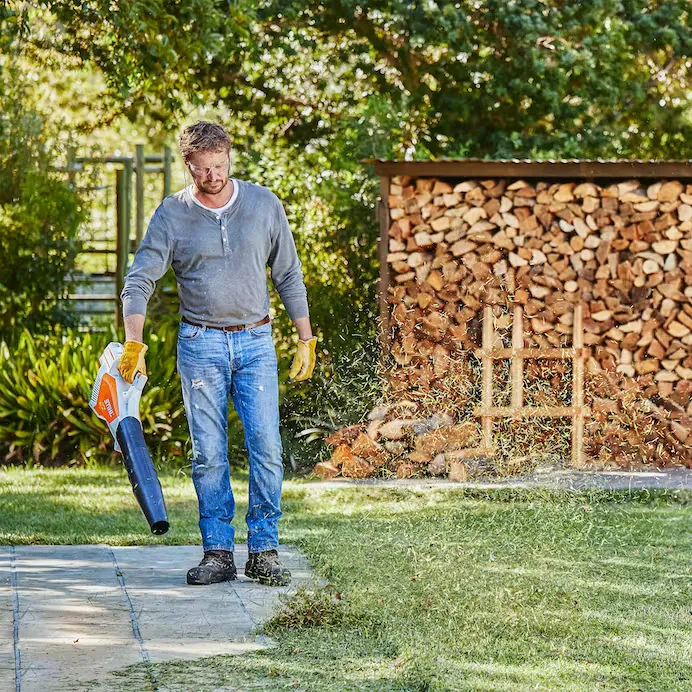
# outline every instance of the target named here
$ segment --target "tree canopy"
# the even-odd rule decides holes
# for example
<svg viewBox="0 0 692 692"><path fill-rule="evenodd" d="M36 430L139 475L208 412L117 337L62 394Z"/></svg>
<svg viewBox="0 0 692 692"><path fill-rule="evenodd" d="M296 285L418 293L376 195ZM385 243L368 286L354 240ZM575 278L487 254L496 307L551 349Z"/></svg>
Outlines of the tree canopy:
<svg viewBox="0 0 692 692"><path fill-rule="evenodd" d="M267 130L300 146L340 137L358 140L357 155L405 155L412 158L466 155L496 157L540 155L569 156L680 157L688 155L691 138L689 73L692 48L688 0L590 0L574 3L545 0L376 1L365 4L348 0L320 3L273 0L233 3L212 0L146 1L121 0L115 7L109 0L36 0L16 17L28 50L38 59L59 55L94 66L103 73L107 86L102 105L134 117L142 112L170 123L190 103L220 103L259 132Z"/></svg>

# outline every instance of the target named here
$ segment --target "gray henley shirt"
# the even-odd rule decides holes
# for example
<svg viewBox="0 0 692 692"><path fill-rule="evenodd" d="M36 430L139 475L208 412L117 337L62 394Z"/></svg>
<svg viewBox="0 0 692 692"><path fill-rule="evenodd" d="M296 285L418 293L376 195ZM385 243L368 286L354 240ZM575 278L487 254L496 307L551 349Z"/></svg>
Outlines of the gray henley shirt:
<svg viewBox="0 0 692 692"><path fill-rule="evenodd" d="M260 320L269 313L269 298L266 267L270 266L272 282L292 320L309 316L307 297L301 266L283 205L277 196L267 188L247 181L233 179L233 184L238 186L237 199L220 216L196 203L190 187L164 199L155 212L125 280L121 295L123 315L144 314L156 283L172 265L177 281L181 314L191 321L210 326L221 326L249 324Z"/></svg>

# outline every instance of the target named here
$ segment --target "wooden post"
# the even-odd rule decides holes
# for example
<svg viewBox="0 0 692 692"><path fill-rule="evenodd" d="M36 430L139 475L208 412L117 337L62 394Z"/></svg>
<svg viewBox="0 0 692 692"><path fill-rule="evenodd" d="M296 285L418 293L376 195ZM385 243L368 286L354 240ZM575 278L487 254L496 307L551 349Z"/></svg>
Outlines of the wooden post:
<svg viewBox="0 0 692 692"><path fill-rule="evenodd" d="M377 251L380 264L380 274L377 286L380 319L379 330L379 337L383 359L389 351L391 343L389 308L387 301L388 290L390 282L390 273L387 258L389 243L388 231L390 219L388 201L390 182L390 177L382 177L380 181L380 195L376 209L379 222L379 235Z"/></svg>
<svg viewBox="0 0 692 692"><path fill-rule="evenodd" d="M484 311L482 330L482 346L483 350L482 361L482 405L483 413L481 418L482 422L482 447L488 450L492 449L492 429L493 419L489 412L492 406L492 393L493 359L488 353L494 346L495 341L494 334L493 312L492 306L486 305Z"/></svg>
<svg viewBox="0 0 692 692"><path fill-rule="evenodd" d="M171 194L171 178L172 156L170 148L166 146L163 153L163 197L164 199Z"/></svg>
<svg viewBox="0 0 692 692"><path fill-rule="evenodd" d="M135 198L135 248L138 248L141 243L144 232L144 189L145 163L144 144L136 144L135 170L136 178L135 183L136 187Z"/></svg>
<svg viewBox="0 0 692 692"><path fill-rule="evenodd" d="M76 148L74 145L70 145L67 149L67 172L69 184L72 189L74 189L76 184L76 168L77 164L76 159Z"/></svg>
<svg viewBox="0 0 692 692"><path fill-rule="evenodd" d="M513 352L511 360L511 407L515 416L521 416L521 410L523 406L523 392L524 360L520 353L524 346L523 335L523 314L521 305L515 305L513 309L512 342L512 346Z"/></svg>
<svg viewBox="0 0 692 692"><path fill-rule="evenodd" d="M127 193L126 189L127 179L124 169L116 169L116 227L117 231L116 238L116 308L115 321L118 328L122 326L121 312L120 308L119 297L123 288L128 256L129 230L127 204Z"/></svg>
<svg viewBox="0 0 692 692"><path fill-rule="evenodd" d="M583 342L583 317L582 306L579 302L575 307L573 327L573 346L575 353L573 359L572 388L572 405L574 412L572 431L572 460L573 466L582 467L584 462L583 455L584 407L584 365Z"/></svg>
<svg viewBox="0 0 692 692"><path fill-rule="evenodd" d="M132 251L131 242L131 236L133 212L133 192L132 188L134 168L134 159L128 159L124 164L123 169L125 180L124 184L125 188L125 213L126 227L125 236L126 240L125 251L125 272L129 263L129 256Z"/></svg>
<svg viewBox="0 0 692 692"><path fill-rule="evenodd" d="M523 309L521 305L515 304L513 308L512 341L511 376L511 407L515 416L521 416L521 410L523 406L523 392L524 360L520 353L524 346L523 333ZM514 270L510 268L508 279L508 291L512 299L515 289L515 277Z"/></svg>

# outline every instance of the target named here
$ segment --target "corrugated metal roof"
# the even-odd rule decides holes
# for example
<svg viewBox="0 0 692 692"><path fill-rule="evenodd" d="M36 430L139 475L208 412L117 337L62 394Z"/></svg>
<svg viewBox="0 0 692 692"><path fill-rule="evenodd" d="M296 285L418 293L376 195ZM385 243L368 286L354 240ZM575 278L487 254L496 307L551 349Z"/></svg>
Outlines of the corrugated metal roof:
<svg viewBox="0 0 692 692"><path fill-rule="evenodd" d="M669 164L692 164L692 159L682 160L662 160L650 159L646 160L638 159L604 159L600 158L594 159L492 159L470 158L451 158L441 157L441 158L422 160L402 160L364 159L360 160L365 163L422 163L443 162L466 163L509 163L516 164L520 163L563 164L593 163L606 164L660 164L664 163Z"/></svg>
<svg viewBox="0 0 692 692"><path fill-rule="evenodd" d="M497 160L471 158L441 158L437 159L412 161L372 159L361 159L362 163L374 164L375 172L381 176L409 175L418 176L456 177L485 176L489 178L507 176L558 178L588 178L592 179L637 177L642 178L672 178L692 180L692 160L590 159L504 159Z"/></svg>

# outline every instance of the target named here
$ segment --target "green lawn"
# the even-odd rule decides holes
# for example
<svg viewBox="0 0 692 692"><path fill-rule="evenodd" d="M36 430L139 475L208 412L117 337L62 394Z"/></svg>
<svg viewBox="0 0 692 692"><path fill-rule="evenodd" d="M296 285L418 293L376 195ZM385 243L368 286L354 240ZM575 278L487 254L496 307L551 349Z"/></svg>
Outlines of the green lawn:
<svg viewBox="0 0 692 692"><path fill-rule="evenodd" d="M330 585L327 592L300 594L280 621L317 620L325 607L321 624L296 628L270 624L267 631L279 643L276 649L240 657L216 657L194 662L153 665L153 688L142 665L129 668L107 689L234 690L692 690L692 494L687 492L587 492L519 490L458 490L423 492L402 489L350 488L326 490L289 480L285 485L281 540L299 545ZM162 477L173 528L163 539L149 536L121 471L11 471L0 474L0 543L197 543L196 506L191 480L182 476ZM243 503L239 504L238 540L244 540ZM238 494L244 500L245 482L237 477Z"/></svg>

